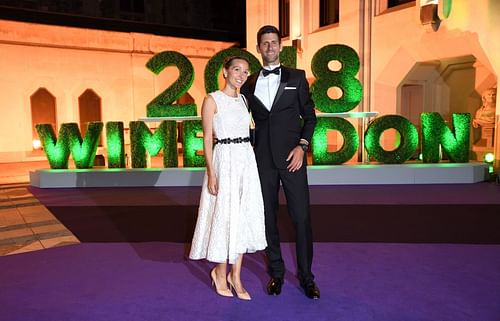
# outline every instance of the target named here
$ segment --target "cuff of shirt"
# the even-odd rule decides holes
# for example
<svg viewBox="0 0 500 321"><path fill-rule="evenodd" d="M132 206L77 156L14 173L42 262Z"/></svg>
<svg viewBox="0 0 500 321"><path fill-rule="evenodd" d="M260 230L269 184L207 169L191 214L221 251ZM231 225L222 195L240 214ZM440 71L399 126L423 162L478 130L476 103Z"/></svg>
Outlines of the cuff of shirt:
<svg viewBox="0 0 500 321"><path fill-rule="evenodd" d="M299 142L299 144L302 144L309 145L309 142L305 139L301 138Z"/></svg>

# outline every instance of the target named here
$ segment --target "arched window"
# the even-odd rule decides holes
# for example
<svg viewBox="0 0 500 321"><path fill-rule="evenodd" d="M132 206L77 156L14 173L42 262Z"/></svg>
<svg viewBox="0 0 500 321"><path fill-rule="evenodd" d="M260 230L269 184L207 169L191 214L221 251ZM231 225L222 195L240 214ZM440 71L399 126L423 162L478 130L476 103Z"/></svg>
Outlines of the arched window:
<svg viewBox="0 0 500 321"><path fill-rule="evenodd" d="M387 7L390 8L396 7L401 5L413 2L415 2L415 0L388 0Z"/></svg>
<svg viewBox="0 0 500 321"><path fill-rule="evenodd" d="M52 125L55 131L57 131L56 120L56 99L47 89L43 88L39 88L35 93L30 96L31 109L32 129L32 133L33 149L37 149L40 148L40 141L35 127L37 123L38 124L47 123Z"/></svg>
<svg viewBox="0 0 500 321"><path fill-rule="evenodd" d="M87 129L87 123L94 121L102 121L101 108L101 98L91 89L86 89L83 94L79 96L78 100L79 106L79 118L80 130L83 138L85 134Z"/></svg>
<svg viewBox="0 0 500 321"><path fill-rule="evenodd" d="M375 1L376 7L376 15L378 15L392 12L397 11L401 9L405 9L416 5L417 1L415 0L377 0Z"/></svg>
<svg viewBox="0 0 500 321"><path fill-rule="evenodd" d="M280 0L279 3L279 29L281 33L281 38L285 38L290 36L290 1L288 0Z"/></svg>
<svg viewBox="0 0 500 321"><path fill-rule="evenodd" d="M320 0L320 13L319 26L321 27L339 23L339 0Z"/></svg>

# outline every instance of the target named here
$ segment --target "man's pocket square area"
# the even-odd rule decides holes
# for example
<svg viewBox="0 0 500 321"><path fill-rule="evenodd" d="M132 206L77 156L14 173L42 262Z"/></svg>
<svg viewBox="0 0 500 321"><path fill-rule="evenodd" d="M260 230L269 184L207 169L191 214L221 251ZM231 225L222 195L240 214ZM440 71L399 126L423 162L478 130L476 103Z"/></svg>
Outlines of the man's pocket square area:
<svg viewBox="0 0 500 321"><path fill-rule="evenodd" d="M296 87L285 87L284 90L296 90Z"/></svg>

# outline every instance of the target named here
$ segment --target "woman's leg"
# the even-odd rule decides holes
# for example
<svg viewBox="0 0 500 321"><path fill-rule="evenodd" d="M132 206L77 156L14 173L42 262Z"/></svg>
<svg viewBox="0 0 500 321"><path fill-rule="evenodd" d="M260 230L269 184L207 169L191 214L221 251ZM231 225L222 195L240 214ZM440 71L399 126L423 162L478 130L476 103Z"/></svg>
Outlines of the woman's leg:
<svg viewBox="0 0 500 321"><path fill-rule="evenodd" d="M230 290L227 285L226 278L227 268L227 264L225 263L218 263L211 271L211 277L213 286L214 286L217 293L222 296L232 296L232 292Z"/></svg>
<svg viewBox="0 0 500 321"><path fill-rule="evenodd" d="M239 298L245 300L250 300L251 298L249 294L243 286L241 280L241 270L243 258L243 254L241 254L236 260L234 264L232 266L231 271L228 275L227 280L230 285L235 291L238 297Z"/></svg>

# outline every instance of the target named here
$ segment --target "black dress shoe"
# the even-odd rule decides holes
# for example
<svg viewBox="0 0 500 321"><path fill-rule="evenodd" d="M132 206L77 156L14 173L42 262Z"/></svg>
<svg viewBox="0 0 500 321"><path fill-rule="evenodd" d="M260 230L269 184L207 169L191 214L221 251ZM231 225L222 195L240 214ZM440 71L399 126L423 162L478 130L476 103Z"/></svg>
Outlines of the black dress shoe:
<svg viewBox="0 0 500 321"><path fill-rule="evenodd" d="M278 278L271 278L267 286L267 291L269 295L279 295L281 292L283 281L282 279Z"/></svg>
<svg viewBox="0 0 500 321"><path fill-rule="evenodd" d="M303 287L305 294L308 298L313 299L319 299L320 297L320 291L319 289L314 282L310 282L303 286Z"/></svg>

